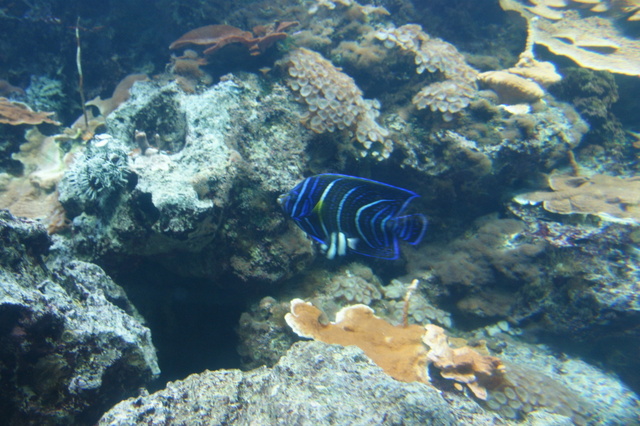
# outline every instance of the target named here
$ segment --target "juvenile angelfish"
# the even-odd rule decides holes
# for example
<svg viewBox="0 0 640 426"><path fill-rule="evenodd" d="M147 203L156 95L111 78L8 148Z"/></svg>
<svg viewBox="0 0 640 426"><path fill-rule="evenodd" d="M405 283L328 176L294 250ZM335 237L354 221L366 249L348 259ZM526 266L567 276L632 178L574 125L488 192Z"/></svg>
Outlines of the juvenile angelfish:
<svg viewBox="0 0 640 426"><path fill-rule="evenodd" d="M319 174L305 179L289 192L280 196L278 202L286 214L296 221L297 225L320 244L328 259L333 259L336 255L343 256L348 252L386 259L397 259L399 255L398 238L417 245L424 235L427 225L427 218L422 214L409 214L408 210L412 201L420 196L411 191L372 180L339 174Z"/></svg>

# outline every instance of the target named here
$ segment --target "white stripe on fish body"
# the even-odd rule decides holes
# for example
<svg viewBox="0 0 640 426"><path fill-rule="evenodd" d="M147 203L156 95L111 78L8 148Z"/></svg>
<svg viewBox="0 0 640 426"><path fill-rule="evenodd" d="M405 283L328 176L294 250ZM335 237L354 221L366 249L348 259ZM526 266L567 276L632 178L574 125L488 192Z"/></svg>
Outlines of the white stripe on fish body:
<svg viewBox="0 0 640 426"><path fill-rule="evenodd" d="M346 255L347 243L346 235L344 233L340 232L338 234L338 244L337 253L340 257Z"/></svg>
<svg viewBox="0 0 640 426"><path fill-rule="evenodd" d="M380 200L373 202L359 208L356 213L355 218L355 222L357 230L360 236L370 247L374 247L363 232L360 223L361 223L360 218L361 214L368 208L385 201L386 200ZM375 233L374 236L375 238Z"/></svg>
<svg viewBox="0 0 640 426"><path fill-rule="evenodd" d="M342 214L342 210L345 203L351 194L355 191L361 187L357 186L347 192L342 198L338 207L336 215L336 219L338 230L340 233L342 230L342 222L341 218Z"/></svg>
<svg viewBox="0 0 640 426"><path fill-rule="evenodd" d="M290 215L293 217L298 217L298 215L296 211L298 206L298 203L303 199L303 195L309 182L309 179L308 179L304 181L301 191L298 195L297 197Z"/></svg>
<svg viewBox="0 0 640 426"><path fill-rule="evenodd" d="M322 207L322 204L327 196L328 196L331 189L335 183L336 183L343 179L336 179L327 186L324 190L317 204L315 205L320 204ZM318 217L324 233L325 237L329 237L329 233L324 222L324 220L323 215L321 211L318 211L317 214ZM331 249L331 245L329 249L330 251Z"/></svg>
<svg viewBox="0 0 640 426"><path fill-rule="evenodd" d="M336 251L336 245L337 233L333 232L330 236L330 244L326 255L327 259L331 260L335 257Z"/></svg>
<svg viewBox="0 0 640 426"><path fill-rule="evenodd" d="M323 244L320 246L323 251L326 251L326 255L327 259L331 260L335 258L336 254L339 256L345 256L347 253L347 248L355 249L358 239L356 238L347 238L346 234L341 232L333 232L330 236L330 242L329 246Z"/></svg>

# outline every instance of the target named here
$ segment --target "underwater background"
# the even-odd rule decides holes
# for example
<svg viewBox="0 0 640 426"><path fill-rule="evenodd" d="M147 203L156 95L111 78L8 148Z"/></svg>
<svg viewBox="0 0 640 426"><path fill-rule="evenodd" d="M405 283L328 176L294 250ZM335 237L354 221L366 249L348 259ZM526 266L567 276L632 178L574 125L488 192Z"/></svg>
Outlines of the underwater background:
<svg viewBox="0 0 640 426"><path fill-rule="evenodd" d="M0 0L0 423L9 425L250 424L445 424L640 425L640 39L639 0L335 0L206 1L198 0Z"/></svg>

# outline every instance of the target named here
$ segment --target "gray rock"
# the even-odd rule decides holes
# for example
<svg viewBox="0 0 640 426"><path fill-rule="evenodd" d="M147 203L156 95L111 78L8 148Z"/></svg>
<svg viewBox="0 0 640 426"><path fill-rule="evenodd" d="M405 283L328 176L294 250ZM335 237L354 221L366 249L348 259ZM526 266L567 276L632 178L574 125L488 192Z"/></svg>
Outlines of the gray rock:
<svg viewBox="0 0 640 426"><path fill-rule="evenodd" d="M0 254L0 416L6 424L54 424L89 423L95 420L107 407L159 374L159 369L149 329L142 325L140 318L122 290L97 265L65 259L54 252L44 261L51 242L44 228L33 221L15 218L6 211L0 211L0 231L3 241Z"/></svg>
<svg viewBox="0 0 640 426"><path fill-rule="evenodd" d="M223 81L198 94L186 94L174 83L160 85L154 82L138 83L133 87L131 98L107 118L108 134L93 142L102 145L99 150L92 146L66 176L61 188L60 202L74 218L74 243L79 254L90 261L111 256L127 259L132 255L148 257L167 256L163 264L181 275L215 278L228 269L240 278L271 282L285 278L304 267L312 257L311 243L282 214L276 204L277 196L291 189L302 177L305 147L312 134L300 124L300 111L287 88L276 83L269 85L254 75L224 76ZM127 164L132 176L123 177L118 167L104 167L105 161L91 161L93 157L119 158L123 144L131 152L137 149L136 132L145 132L148 145L152 148L131 156ZM78 183L108 180L115 175L118 185L107 185L112 191L96 192L94 188L77 188ZM94 207L100 203L82 202L79 198L95 195L100 201L108 195L110 209Z"/></svg>
<svg viewBox="0 0 640 426"><path fill-rule="evenodd" d="M261 368L244 373L238 370L207 371L189 376L185 380L169 383L166 388L151 395L128 399L115 406L102 417L98 425L161 425L170 422L174 424L297 425L332 424L336 425L411 424L449 425L466 423L489 424L493 417L469 406L464 406L464 398L458 400L459 405L448 403L438 390L422 383L403 383L394 380L368 359L361 350L355 347L344 347L315 342L299 342L272 368Z"/></svg>

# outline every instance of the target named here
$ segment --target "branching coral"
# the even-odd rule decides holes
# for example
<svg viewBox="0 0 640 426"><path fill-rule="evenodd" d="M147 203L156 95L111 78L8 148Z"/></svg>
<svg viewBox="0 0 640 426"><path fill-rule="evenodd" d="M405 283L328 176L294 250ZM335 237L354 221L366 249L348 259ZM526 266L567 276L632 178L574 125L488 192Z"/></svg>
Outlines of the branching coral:
<svg viewBox="0 0 640 426"><path fill-rule="evenodd" d="M389 28L378 31L377 38L382 41L386 47L391 48L397 46L414 54L417 73L421 74L426 70L432 73L439 71L443 73L446 80L428 85L423 88L413 97L412 102L419 109L423 109L429 106L432 111L440 111L445 121L453 120L453 115L468 106L476 91L476 83L477 71L467 65L463 57L454 46L438 38L431 37L423 31L421 25L409 24L396 28Z"/></svg>
<svg viewBox="0 0 640 426"><path fill-rule="evenodd" d="M293 50L284 60L290 78L288 82L289 87L301 96L301 100L308 106L308 113L303 119L304 124L316 133L331 132L348 129L354 133L357 140L365 147L361 152L362 157L370 154L381 159L389 157L393 147L393 141L388 138L390 132L376 122L380 106L378 102L364 99L361 91L350 76L342 72L320 54L304 48Z"/></svg>

